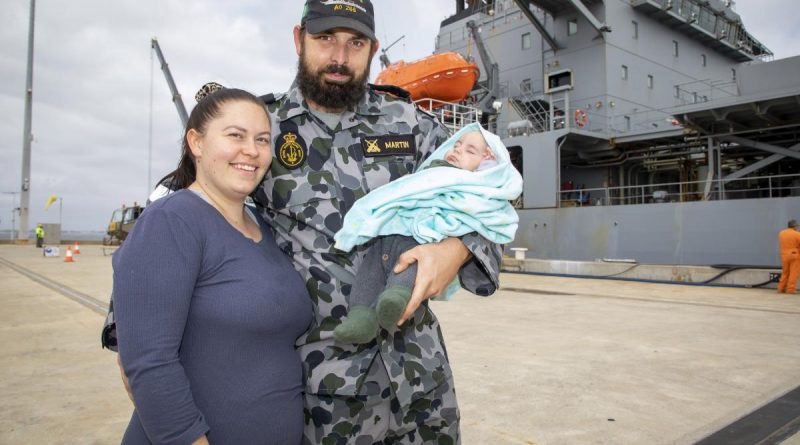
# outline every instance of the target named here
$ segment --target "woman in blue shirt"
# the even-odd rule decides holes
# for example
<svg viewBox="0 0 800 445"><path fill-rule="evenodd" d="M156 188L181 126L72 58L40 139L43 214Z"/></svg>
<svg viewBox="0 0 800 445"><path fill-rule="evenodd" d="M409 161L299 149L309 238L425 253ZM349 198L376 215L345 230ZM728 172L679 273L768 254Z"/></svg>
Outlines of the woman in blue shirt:
<svg viewBox="0 0 800 445"><path fill-rule="evenodd" d="M122 444L300 444L303 425L301 364L293 343L310 325L312 309L304 283L275 242L267 224L243 202L261 181L272 160L270 120L262 102L248 92L235 89L220 89L202 97L190 115L183 141L183 153L178 169L171 174L174 193L149 205L120 249L114 254L114 302L120 360L131 387L135 408Z"/></svg>

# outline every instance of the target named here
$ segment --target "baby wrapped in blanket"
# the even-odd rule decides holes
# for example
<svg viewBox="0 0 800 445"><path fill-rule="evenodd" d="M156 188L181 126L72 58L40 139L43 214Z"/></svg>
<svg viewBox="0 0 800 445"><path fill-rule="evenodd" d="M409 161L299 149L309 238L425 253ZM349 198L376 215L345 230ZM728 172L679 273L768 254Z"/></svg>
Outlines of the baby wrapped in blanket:
<svg viewBox="0 0 800 445"><path fill-rule="evenodd" d="M344 218L343 227L335 236L335 248L346 251L377 238L366 250L350 294L348 317L334 331L335 340L347 343L366 343L375 338L379 327L392 330L403 313L410 298L416 277L416 262L397 275L392 271L401 254L418 245L476 232L493 243L506 244L513 240L518 224L518 215L508 201L518 198L522 190L522 177L512 164L507 150L499 138L475 123L461 129L433 152L420 166L417 172L375 189L357 201ZM457 277L440 298L448 299L459 287Z"/></svg>

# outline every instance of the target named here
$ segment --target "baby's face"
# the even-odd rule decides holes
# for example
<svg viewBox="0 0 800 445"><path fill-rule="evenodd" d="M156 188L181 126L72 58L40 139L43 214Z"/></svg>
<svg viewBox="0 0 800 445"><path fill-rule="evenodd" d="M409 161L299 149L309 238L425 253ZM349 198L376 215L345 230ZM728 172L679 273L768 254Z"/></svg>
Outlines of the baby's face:
<svg viewBox="0 0 800 445"><path fill-rule="evenodd" d="M464 134L444 156L444 160L457 167L466 170L473 171L477 170L481 162L488 159L494 159L491 151L482 135L477 131L471 131Z"/></svg>

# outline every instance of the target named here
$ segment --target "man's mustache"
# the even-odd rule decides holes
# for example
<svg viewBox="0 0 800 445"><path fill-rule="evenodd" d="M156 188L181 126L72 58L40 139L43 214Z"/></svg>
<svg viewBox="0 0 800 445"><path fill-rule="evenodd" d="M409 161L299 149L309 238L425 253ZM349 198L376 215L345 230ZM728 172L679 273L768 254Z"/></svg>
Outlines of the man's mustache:
<svg viewBox="0 0 800 445"><path fill-rule="evenodd" d="M332 64L328 66L321 70L322 73L337 74L344 75L353 76L353 72L345 65Z"/></svg>

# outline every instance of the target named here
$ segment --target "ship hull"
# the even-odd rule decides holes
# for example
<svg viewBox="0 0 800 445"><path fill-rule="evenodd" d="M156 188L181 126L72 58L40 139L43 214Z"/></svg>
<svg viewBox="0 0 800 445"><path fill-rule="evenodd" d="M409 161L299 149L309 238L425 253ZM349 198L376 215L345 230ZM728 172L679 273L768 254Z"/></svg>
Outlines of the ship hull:
<svg viewBox="0 0 800 445"><path fill-rule="evenodd" d="M528 247L527 257L532 258L592 261L603 258L630 258L640 263L705 265L726 264L776 266L780 264L776 227L785 227L787 221L800 213L800 197L726 200L701 202L667 203L620 206L595 206L575 208L519 209L520 224L516 237L509 247Z"/></svg>

